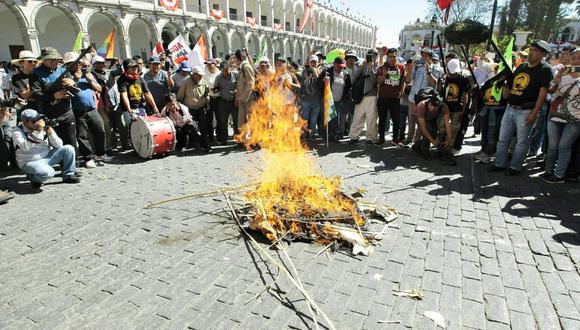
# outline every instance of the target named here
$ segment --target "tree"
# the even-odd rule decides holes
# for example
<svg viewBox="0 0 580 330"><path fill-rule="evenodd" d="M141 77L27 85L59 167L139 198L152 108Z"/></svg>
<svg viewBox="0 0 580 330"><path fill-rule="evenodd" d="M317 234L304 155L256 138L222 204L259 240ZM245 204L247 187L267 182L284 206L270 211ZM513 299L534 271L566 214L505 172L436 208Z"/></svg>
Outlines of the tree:
<svg viewBox="0 0 580 330"><path fill-rule="evenodd" d="M468 19L481 22L488 22L491 18L491 14L493 3L493 1L469 0L456 0L452 3L448 19L448 24ZM440 22L443 22L444 12L440 10L437 4L437 0L427 0L430 5L428 11L427 20L430 20L433 15L439 18Z"/></svg>

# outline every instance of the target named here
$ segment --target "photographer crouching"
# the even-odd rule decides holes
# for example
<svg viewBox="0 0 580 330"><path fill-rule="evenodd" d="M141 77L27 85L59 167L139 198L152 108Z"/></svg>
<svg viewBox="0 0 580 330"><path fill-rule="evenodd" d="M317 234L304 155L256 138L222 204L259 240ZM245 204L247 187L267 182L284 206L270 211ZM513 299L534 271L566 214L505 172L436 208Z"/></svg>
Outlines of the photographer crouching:
<svg viewBox="0 0 580 330"><path fill-rule="evenodd" d="M75 162L75 148L70 145L63 145L63 140L60 139L53 128L45 124L44 117L35 110L31 109L26 109L21 114L21 124L14 129L12 139L16 152L16 161L18 166L27 176L34 188L40 188L44 182L56 174L52 166L62 162L62 181L65 183L79 183L80 179L75 174L76 167Z"/></svg>

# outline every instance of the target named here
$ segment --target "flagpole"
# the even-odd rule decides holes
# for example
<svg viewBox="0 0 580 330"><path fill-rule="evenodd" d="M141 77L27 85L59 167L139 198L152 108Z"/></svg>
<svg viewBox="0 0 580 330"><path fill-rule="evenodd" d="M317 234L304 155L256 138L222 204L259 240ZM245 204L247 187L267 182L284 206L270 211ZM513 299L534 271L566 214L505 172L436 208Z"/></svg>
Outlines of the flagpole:
<svg viewBox="0 0 580 330"><path fill-rule="evenodd" d="M326 139L327 149L329 146L329 133L328 126L329 126L327 122L326 127Z"/></svg>

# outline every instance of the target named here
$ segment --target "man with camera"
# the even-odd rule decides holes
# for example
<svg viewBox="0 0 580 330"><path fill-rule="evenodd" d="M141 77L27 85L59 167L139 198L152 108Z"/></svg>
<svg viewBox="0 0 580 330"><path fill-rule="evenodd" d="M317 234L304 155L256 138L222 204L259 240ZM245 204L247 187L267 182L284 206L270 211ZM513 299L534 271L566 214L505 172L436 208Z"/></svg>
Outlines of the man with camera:
<svg viewBox="0 0 580 330"><path fill-rule="evenodd" d="M16 127L13 133L13 143L16 150L16 160L19 167L27 176L33 187L40 188L44 182L55 175L53 166L62 162L62 181L65 183L79 183L80 179L75 174L75 148L70 145L64 145L62 141L51 126L47 126L42 115L35 110L31 109L27 109L22 112L21 116L22 124Z"/></svg>
<svg viewBox="0 0 580 330"><path fill-rule="evenodd" d="M354 70L351 74L351 80L353 84L353 91L357 78L362 77L364 86L362 90L363 94L362 100L355 107L353 120L349 132L351 143L357 143L366 121L367 133L366 131L367 143L377 143L378 131L377 121L378 117L377 104L377 79L378 65L377 61L378 53L375 49L371 49L367 53L365 60L362 65Z"/></svg>
<svg viewBox="0 0 580 330"><path fill-rule="evenodd" d="M58 64L63 59L56 49L51 47L46 47L41 50L41 54L38 59L43 63L33 70L29 79L30 83L31 97L37 104L39 111L46 116L47 119L53 122L54 129L61 138L64 143L76 147L76 123L71 104L71 98L75 89L75 83L71 78L71 74L66 74L62 81L58 78L68 70L64 67Z"/></svg>

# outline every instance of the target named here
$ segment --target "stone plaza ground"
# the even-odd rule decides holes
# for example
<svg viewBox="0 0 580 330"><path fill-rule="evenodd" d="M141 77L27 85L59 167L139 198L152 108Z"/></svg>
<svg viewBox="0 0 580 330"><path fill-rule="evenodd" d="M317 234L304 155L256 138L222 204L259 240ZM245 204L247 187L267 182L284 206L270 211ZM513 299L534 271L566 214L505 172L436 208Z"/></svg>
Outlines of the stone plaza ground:
<svg viewBox="0 0 580 330"><path fill-rule="evenodd" d="M231 218L218 214L227 205L220 195L178 201L150 209L143 209L149 203L173 197L252 182L262 151L248 153L227 145L206 156L191 152L143 161L131 153L117 156L112 164L85 171L81 185L63 185L56 178L39 193L31 189L22 175L12 174L2 179L2 188L17 192L17 197L0 208L0 328L13 329L43 328L138 329L290 329L314 328L306 302L289 280L255 251ZM400 217L390 224L373 256L352 256L347 253L318 254L322 246L303 243L291 244L289 251L307 289L339 329L437 329L435 323L424 315L425 310L438 312L445 318L448 329L580 329L580 201L580 184L549 185L530 175L540 173L531 163L527 174L509 178L500 173L488 173L482 165L474 163L469 155L478 149L468 144L458 157L458 167L441 166L436 159L428 163L410 151L388 146L359 145L316 146L318 161L326 176L340 175L348 189L363 188L369 191L365 198L389 204L397 209ZM393 295L394 290L423 289L423 301ZM373 167L382 160L386 166L378 172ZM272 289L253 299L276 279Z"/></svg>

